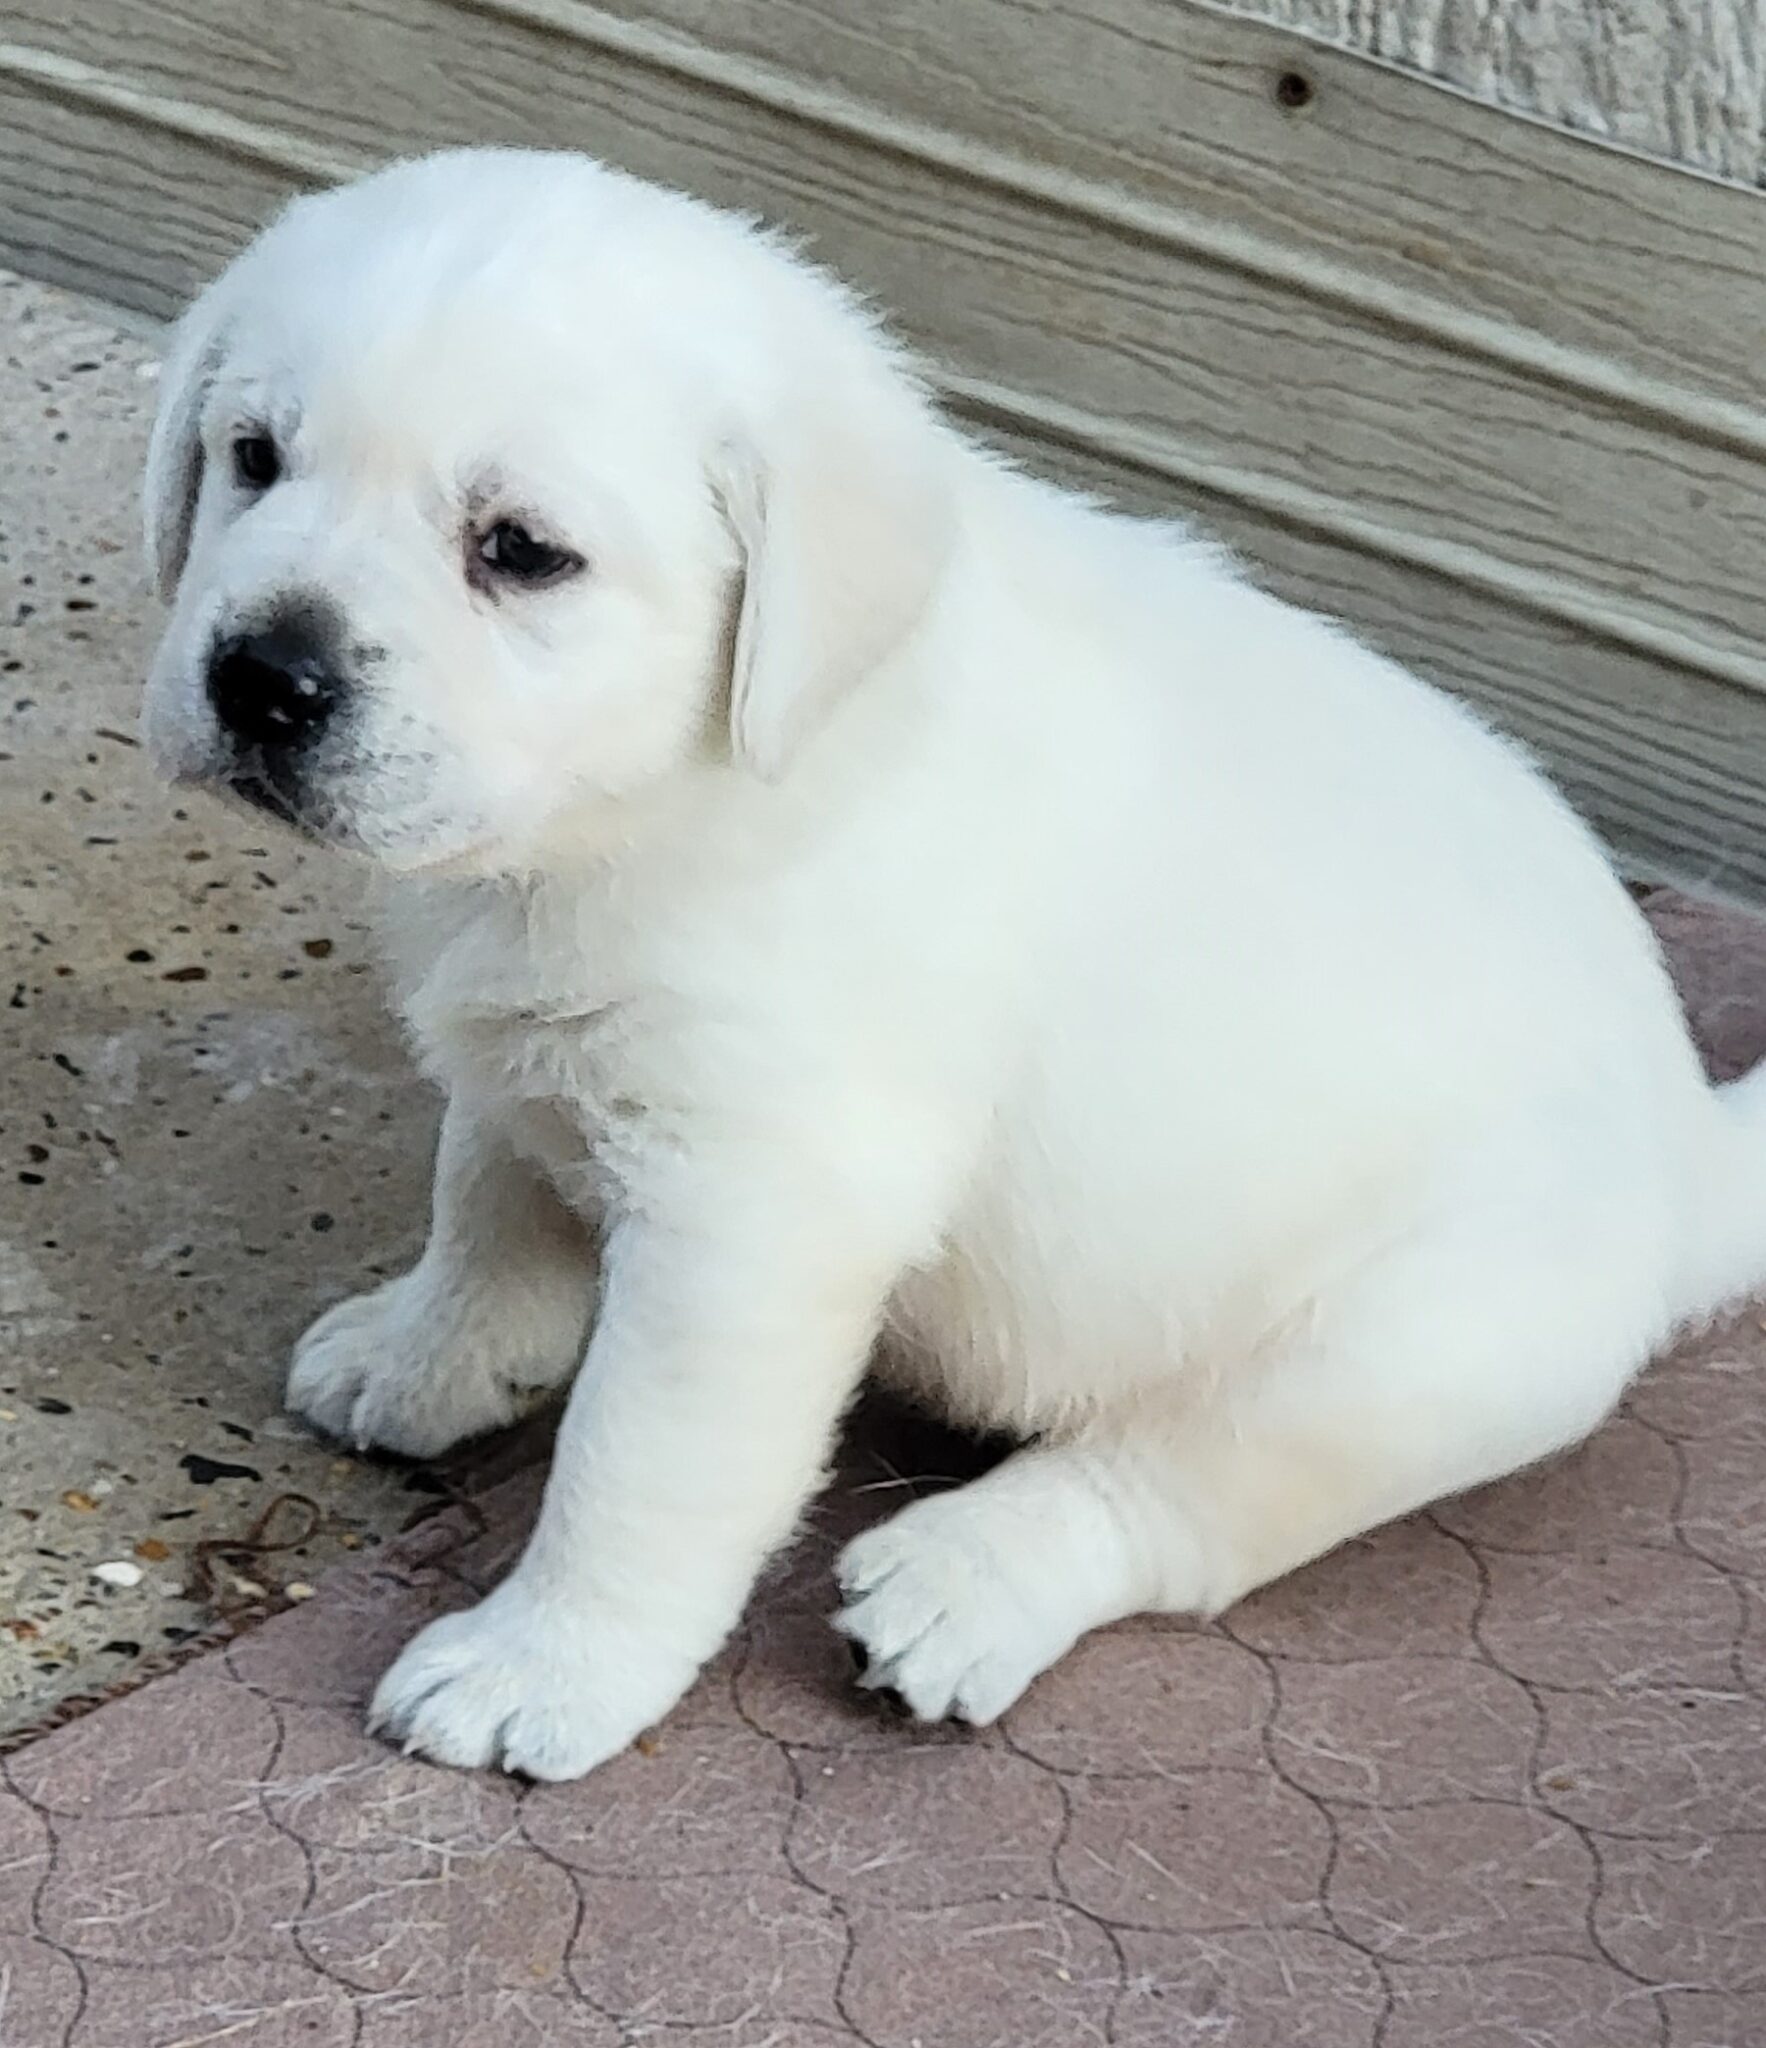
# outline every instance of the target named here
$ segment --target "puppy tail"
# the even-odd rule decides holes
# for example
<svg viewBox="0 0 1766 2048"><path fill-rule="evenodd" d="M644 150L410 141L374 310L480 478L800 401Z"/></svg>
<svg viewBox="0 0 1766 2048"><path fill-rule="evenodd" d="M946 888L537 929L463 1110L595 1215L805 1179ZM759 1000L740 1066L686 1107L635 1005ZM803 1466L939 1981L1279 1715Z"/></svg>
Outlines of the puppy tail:
<svg viewBox="0 0 1766 2048"><path fill-rule="evenodd" d="M1714 1091L1716 1115L1714 1171L1707 1172L1695 1245L1689 1320L1705 1320L1749 1295L1766 1291L1766 1062Z"/></svg>

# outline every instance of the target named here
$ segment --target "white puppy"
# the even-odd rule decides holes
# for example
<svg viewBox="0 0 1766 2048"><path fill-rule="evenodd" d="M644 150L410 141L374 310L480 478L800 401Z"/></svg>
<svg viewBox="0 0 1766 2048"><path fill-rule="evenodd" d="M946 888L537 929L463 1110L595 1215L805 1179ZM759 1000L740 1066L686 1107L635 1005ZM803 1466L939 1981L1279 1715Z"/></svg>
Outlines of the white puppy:
<svg viewBox="0 0 1766 2048"><path fill-rule="evenodd" d="M427 1455L510 1419L524 1390L575 1380L537 1530L506 1584L413 1642L379 1688L374 1720L432 1758L557 1778L588 1771L665 1713L734 1625L759 1568L792 1534L880 1334L882 1371L947 1413L1020 1433L1028 1445L979 1483L909 1507L845 1552L841 1626L918 1714L989 1721L1086 1630L1141 1609L1213 1611L1371 1525L1550 1453L1596 1426L1654 1346L1766 1274L1766 1096L1706 1088L1650 936L1590 838L1531 766L1463 711L1328 625L1259 593L1181 529L1128 521L1021 477L956 433L850 296L750 225L574 158L466 151L299 202L201 298L178 332L149 463L149 536L173 614L147 693L150 743L173 776L226 789L392 872L390 933L412 1036L448 1095L428 1249L411 1273L322 1317L295 1356L292 1407L354 1442Z"/></svg>

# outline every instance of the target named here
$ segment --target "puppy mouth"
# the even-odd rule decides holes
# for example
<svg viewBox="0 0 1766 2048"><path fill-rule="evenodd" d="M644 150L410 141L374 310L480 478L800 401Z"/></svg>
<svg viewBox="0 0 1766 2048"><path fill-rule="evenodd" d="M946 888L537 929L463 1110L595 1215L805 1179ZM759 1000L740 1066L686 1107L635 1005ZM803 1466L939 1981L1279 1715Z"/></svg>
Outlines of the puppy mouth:
<svg viewBox="0 0 1766 2048"><path fill-rule="evenodd" d="M260 755L251 752L230 763L214 781L218 792L247 809L267 815L304 838L316 839L322 836L299 775L284 764L269 762Z"/></svg>

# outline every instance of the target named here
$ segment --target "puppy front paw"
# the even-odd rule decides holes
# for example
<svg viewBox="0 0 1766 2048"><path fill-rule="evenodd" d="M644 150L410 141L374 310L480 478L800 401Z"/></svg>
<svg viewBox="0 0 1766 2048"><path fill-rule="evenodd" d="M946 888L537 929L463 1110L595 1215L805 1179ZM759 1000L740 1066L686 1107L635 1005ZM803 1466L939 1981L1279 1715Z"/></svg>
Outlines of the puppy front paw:
<svg viewBox="0 0 1766 2048"><path fill-rule="evenodd" d="M508 1426L526 1412L537 1392L565 1377L575 1360L580 1332L556 1319L541 1329L516 1301L500 1319L487 1314L464 1315L427 1299L414 1272L333 1307L313 1324L295 1348L285 1399L288 1407L324 1433L364 1449L379 1448L418 1458L435 1457L463 1441Z"/></svg>
<svg viewBox="0 0 1766 2048"><path fill-rule="evenodd" d="M384 1297L394 1283L337 1303L311 1324L295 1346L284 1398L287 1409L327 1436L344 1441L352 1440L355 1409L378 1356L376 1334L389 1319Z"/></svg>
<svg viewBox="0 0 1766 2048"><path fill-rule="evenodd" d="M461 1768L493 1767L538 1780L569 1780L583 1775L623 1750L676 1703L695 1676L695 1664L573 1605L528 1593L515 1577L471 1610L434 1621L410 1643L382 1680L370 1707L369 1729L434 1762Z"/></svg>

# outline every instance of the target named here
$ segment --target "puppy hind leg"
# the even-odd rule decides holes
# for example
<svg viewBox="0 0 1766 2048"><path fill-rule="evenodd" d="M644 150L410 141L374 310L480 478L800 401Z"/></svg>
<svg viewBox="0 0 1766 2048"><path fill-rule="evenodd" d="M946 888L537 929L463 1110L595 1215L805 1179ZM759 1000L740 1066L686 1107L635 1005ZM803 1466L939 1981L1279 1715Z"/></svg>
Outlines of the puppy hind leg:
<svg viewBox="0 0 1766 2048"><path fill-rule="evenodd" d="M1161 1605L1213 1613L1358 1534L1426 1505L1536 1463L1584 1439L1610 1415L1629 1380L1672 1331L1670 1242L1647 1180L1634 1180L1622 1155L1609 1174L1589 1173L1566 1149L1560 1162L1492 1144L1443 1184L1462 1199L1366 1268L1287 1342L1246 1372L1225 1379L1211 1403L1172 1444L1167 1481L1195 1544L1195 1577L1180 1575L1162 1590Z"/></svg>
<svg viewBox="0 0 1766 2048"><path fill-rule="evenodd" d="M865 1655L864 1685L895 1691L919 1718L989 1723L1086 1631L1161 1603L1161 1589L1184 1571L1181 1548L1189 1538L1180 1518L1168 1513L1161 1458L1125 1431L1102 1421L1072 1441L1020 1450L978 1481L913 1504L848 1544L836 1568L844 1604L834 1623Z"/></svg>
<svg viewBox="0 0 1766 2048"><path fill-rule="evenodd" d="M1608 1300L1599 1315L1591 1291L1557 1288L1546 1307L1518 1273L1506 1288L1480 1268L1477 1301L1439 1286L1440 1260L1389 1267L1330 1319L1331 1335L1310 1332L1226 1379L1202 1400L1175 1389L1101 1414L1066 1441L1024 1450L975 1484L913 1505L847 1547L838 1572L846 1603L835 1624L866 1652L868 1683L893 1688L920 1717L991 1721L1087 1630L1138 1611L1216 1612L1355 1535L1438 1499L1536 1461L1583 1437L1603 1419L1654 1337L1644 1300Z"/></svg>

